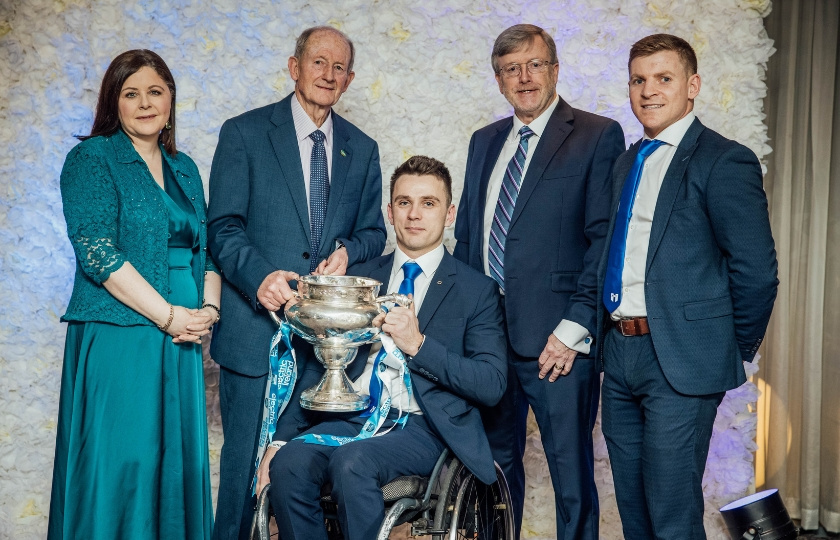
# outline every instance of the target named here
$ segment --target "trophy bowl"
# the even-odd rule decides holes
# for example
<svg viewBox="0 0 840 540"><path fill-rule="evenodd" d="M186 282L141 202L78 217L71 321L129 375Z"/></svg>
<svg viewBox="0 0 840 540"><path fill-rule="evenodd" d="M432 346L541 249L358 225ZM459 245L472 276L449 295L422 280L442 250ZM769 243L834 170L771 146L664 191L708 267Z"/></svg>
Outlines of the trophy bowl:
<svg viewBox="0 0 840 540"><path fill-rule="evenodd" d="M298 301L287 304L284 311L286 319L293 332L314 346L316 356L327 370L318 385L303 391L300 400L301 407L313 410L337 412L359 411L368 407L370 397L357 394L344 370L354 359L360 346L377 341L380 336L380 328L373 325L374 319L383 312L382 303L393 302L406 307L411 305L411 299L404 295L377 296L382 282L367 277L311 275L298 279ZM281 325L282 321L276 313L268 312L276 324Z"/></svg>

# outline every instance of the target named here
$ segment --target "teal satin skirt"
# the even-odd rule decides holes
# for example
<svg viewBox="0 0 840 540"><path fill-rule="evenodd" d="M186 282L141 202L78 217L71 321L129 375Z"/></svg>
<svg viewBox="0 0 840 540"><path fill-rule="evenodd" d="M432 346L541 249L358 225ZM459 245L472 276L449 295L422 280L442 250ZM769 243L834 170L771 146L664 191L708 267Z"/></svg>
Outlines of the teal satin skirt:
<svg viewBox="0 0 840 540"><path fill-rule="evenodd" d="M125 327L99 322L72 322L67 325L48 536L49 540L210 539L213 523L205 400L201 346L196 344L172 344L172 338L151 325ZM191 249L170 248L170 301L173 305L198 306L197 289L190 266Z"/></svg>

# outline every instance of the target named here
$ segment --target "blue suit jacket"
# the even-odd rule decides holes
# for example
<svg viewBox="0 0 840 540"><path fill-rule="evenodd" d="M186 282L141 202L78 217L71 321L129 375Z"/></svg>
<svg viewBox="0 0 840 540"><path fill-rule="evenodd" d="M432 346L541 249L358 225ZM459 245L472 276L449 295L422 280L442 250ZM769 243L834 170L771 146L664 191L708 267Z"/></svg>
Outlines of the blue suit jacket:
<svg viewBox="0 0 840 540"><path fill-rule="evenodd" d="M608 223L611 192L610 173L614 161L624 150L623 130L616 121L572 108L561 98L534 152L519 193L506 243L505 261L506 321L512 346L518 354L528 357L539 357L549 336L562 319L574 321L596 335L597 266L602 252ZM483 221L489 178L513 123L512 116L475 131L470 143L464 184L455 230L455 257L484 273ZM593 347L589 355L596 357Z"/></svg>
<svg viewBox="0 0 840 540"><path fill-rule="evenodd" d="M418 314L420 331L427 336L419 352L408 362L418 405L439 436L463 463L484 483L492 483L496 478L492 455L479 412L475 405L491 406L499 401L507 385L506 348L497 284L492 279L471 269L445 252ZM300 392L318 383L324 370L314 357L311 346L295 346L300 375L289 405L278 421L274 440L290 440L316 422L319 414L304 410L299 405ZM382 282L381 291L387 290L393 259L393 253L352 268L348 274L372 277ZM353 381L361 375L367 363L370 345L360 348L356 357L347 369L347 375Z"/></svg>
<svg viewBox="0 0 840 540"><path fill-rule="evenodd" d="M746 380L742 361L752 361L766 330L777 291L777 265L760 165L753 151L704 127L698 118L692 124L678 147L661 186L654 213L645 271L645 298L652 341L664 374L675 390L688 395L702 395L720 392L739 386ZM613 177L613 211L609 230L612 235L619 196L639 148L638 141L616 161ZM599 270L600 300L606 265L608 241ZM599 317L603 324L608 324L609 315L599 300Z"/></svg>
<svg viewBox="0 0 840 540"><path fill-rule="evenodd" d="M381 209L381 174L377 143L333 111L333 150L329 200L318 254L310 254L310 221L304 179L291 110L291 94L280 102L250 111L225 122L221 129L210 175L210 199L208 213L208 246L224 277L221 303L224 316L215 329L211 352L214 359L224 367L246 375L257 376L267 373L270 338L277 328L256 300L257 290L266 276L277 269L309 274L310 256L323 260L333 251L337 238L346 245L350 265L379 256L384 248L386 235Z"/></svg>

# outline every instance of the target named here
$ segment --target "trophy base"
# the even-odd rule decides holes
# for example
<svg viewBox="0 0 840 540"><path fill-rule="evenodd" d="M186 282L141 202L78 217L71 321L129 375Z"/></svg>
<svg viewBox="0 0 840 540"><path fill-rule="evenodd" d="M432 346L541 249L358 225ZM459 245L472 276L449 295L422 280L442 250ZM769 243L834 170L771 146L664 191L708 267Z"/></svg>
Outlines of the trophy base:
<svg viewBox="0 0 840 540"><path fill-rule="evenodd" d="M343 368L332 368L327 370L319 384L302 392L299 404L305 409L330 412L347 412L360 411L367 408L370 400L369 396L363 396L355 392L349 380L344 372Z"/></svg>
<svg viewBox="0 0 840 540"><path fill-rule="evenodd" d="M303 408L316 411L335 412L350 412L361 411L367 408L369 403L369 397L365 396L361 396L355 393L338 396L321 396L314 392L308 397L305 391L300 399L300 403Z"/></svg>

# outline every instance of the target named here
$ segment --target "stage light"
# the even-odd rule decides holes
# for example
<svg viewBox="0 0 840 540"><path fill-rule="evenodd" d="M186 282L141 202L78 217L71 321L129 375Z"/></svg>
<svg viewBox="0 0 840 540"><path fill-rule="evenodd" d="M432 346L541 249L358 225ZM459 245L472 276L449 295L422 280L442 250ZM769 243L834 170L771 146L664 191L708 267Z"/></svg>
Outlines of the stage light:
<svg viewBox="0 0 840 540"><path fill-rule="evenodd" d="M793 540L798 538L798 531L791 520L777 489L771 489L754 494L735 501L726 505L719 510L726 524L732 540Z"/></svg>

